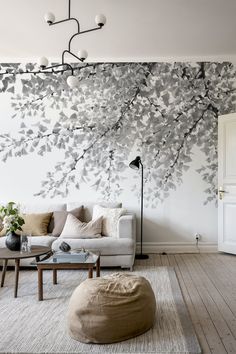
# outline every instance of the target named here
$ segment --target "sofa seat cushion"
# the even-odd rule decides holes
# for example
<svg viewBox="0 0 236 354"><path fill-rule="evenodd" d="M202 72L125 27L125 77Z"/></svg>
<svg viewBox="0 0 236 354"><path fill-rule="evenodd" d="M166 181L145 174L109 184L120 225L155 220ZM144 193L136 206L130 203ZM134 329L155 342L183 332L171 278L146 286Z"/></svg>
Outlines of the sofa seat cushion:
<svg viewBox="0 0 236 354"><path fill-rule="evenodd" d="M91 239L70 239L68 238L64 239L60 237L52 244L52 249L58 252L60 244L64 241L70 245L72 249L78 249L82 248L96 251L100 251L101 255L125 255L134 253L135 243L133 239L127 238L117 239L106 237L97 238Z"/></svg>
<svg viewBox="0 0 236 354"><path fill-rule="evenodd" d="M57 237L55 237L47 235L48 236L35 236L31 237L31 245L33 246L38 245L40 246L51 247L52 243L56 240L57 240ZM2 237L0 237L0 248L2 248L6 247L5 244L6 236Z"/></svg>

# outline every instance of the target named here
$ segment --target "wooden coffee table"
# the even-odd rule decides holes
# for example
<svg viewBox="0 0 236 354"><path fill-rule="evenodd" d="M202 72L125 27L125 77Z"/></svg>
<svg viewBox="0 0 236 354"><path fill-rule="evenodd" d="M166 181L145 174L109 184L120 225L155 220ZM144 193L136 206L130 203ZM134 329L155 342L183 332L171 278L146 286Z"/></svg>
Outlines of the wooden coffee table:
<svg viewBox="0 0 236 354"><path fill-rule="evenodd" d="M80 269L87 269L88 271L88 278L92 278L93 276L93 269L96 268L96 276L100 278L100 254L98 253L93 253L91 251L88 257L85 262L55 262L53 261L53 257L51 257L45 260L38 262L37 261L38 277L38 300L41 301L43 300L43 270L53 270L53 284L57 284L57 270L64 270L71 269L75 270Z"/></svg>
<svg viewBox="0 0 236 354"><path fill-rule="evenodd" d="M3 287L8 263L8 260L15 260L15 280L14 295L15 299L17 297L19 276L20 262L21 259L30 258L36 258L36 262L40 261L40 256L49 254L51 253L51 249L50 247L38 246L32 246L30 252L28 252L12 251L6 248L0 248L0 257L3 261L3 267L1 281L1 287Z"/></svg>

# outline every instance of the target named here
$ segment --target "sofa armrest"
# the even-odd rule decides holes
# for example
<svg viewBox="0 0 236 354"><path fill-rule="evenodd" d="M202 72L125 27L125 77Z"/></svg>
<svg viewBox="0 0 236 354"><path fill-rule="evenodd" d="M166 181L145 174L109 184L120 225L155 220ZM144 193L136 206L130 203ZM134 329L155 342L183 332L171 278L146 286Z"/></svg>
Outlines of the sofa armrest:
<svg viewBox="0 0 236 354"><path fill-rule="evenodd" d="M135 214L125 214L127 215L123 215L119 218L118 225L118 238L130 238L134 240L136 240L136 218Z"/></svg>

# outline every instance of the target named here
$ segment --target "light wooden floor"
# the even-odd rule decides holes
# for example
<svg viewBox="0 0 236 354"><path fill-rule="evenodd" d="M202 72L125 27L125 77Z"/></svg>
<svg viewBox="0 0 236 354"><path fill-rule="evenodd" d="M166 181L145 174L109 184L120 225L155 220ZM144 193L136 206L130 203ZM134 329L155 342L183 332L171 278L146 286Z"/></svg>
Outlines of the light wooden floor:
<svg viewBox="0 0 236 354"><path fill-rule="evenodd" d="M149 261L137 261L137 264L143 264L161 266L174 266L183 294L187 306L204 354L209 353L215 353L220 354L231 353L236 354L236 256L224 254L187 254L165 255L156 255L150 255Z"/></svg>

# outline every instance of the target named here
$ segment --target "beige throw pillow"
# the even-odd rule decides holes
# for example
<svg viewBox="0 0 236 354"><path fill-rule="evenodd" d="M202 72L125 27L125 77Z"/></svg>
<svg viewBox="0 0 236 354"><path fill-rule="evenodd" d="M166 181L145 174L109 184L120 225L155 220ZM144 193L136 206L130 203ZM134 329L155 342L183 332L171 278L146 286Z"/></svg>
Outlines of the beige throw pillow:
<svg viewBox="0 0 236 354"><path fill-rule="evenodd" d="M43 213L41 214L25 214L22 216L24 219L25 223L22 227L22 232L25 233L31 233L32 236L44 236L48 234L48 226L52 216L52 213Z"/></svg>
<svg viewBox="0 0 236 354"><path fill-rule="evenodd" d="M48 226L52 216L52 213L43 213L41 214L23 214L22 216L25 222L25 223L22 227L22 232L25 233L31 234L33 236L44 236L48 234ZM5 236L6 234L6 230L5 228L0 232L0 236ZM20 230L15 233L20 234Z"/></svg>
<svg viewBox="0 0 236 354"><path fill-rule="evenodd" d="M89 238L96 238L101 237L102 219L102 217L97 218L96 220L92 220L88 223L82 222L74 216L72 214L68 214L66 222L62 232L60 236L62 238L80 238L84 239Z"/></svg>
<svg viewBox="0 0 236 354"><path fill-rule="evenodd" d="M127 209L121 208L106 208L102 207L99 205L95 205L93 209L93 219L95 219L99 217L102 217L102 235L111 237L115 238L117 237L118 223L119 219L121 215L125 214L126 210Z"/></svg>

